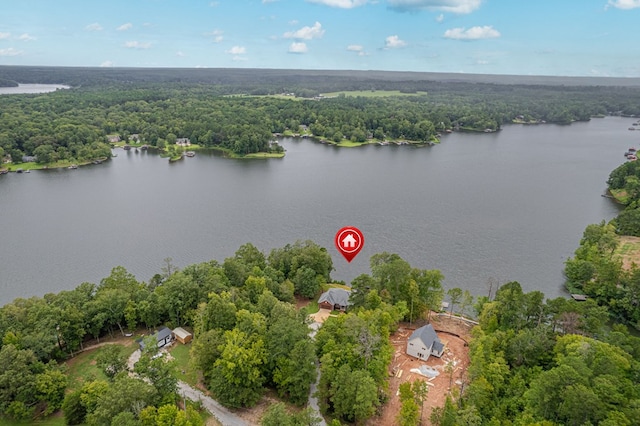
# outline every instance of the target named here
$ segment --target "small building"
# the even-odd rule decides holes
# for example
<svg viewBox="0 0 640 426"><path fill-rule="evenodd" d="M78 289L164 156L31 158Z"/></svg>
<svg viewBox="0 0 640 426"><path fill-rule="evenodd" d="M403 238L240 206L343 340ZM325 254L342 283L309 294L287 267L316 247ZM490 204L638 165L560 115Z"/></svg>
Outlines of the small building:
<svg viewBox="0 0 640 426"><path fill-rule="evenodd" d="M173 340L173 335L170 329L166 327L163 327L157 331L154 336L156 337L157 343L158 348L162 348L168 344ZM145 346L143 339L139 339L138 342L140 346L140 349L144 350Z"/></svg>
<svg viewBox="0 0 640 426"><path fill-rule="evenodd" d="M318 302L319 307L323 309L338 310L343 311L347 309L350 304L349 299L351 292L347 290L340 288L331 288L322 294L319 299Z"/></svg>
<svg viewBox="0 0 640 426"><path fill-rule="evenodd" d="M431 354L439 358L442 356L444 349L444 344L439 339L432 325L428 324L415 330L408 339L406 353L409 355L427 362Z"/></svg>
<svg viewBox="0 0 640 426"><path fill-rule="evenodd" d="M574 300L579 301L585 301L587 300L587 296L582 294L571 294L571 296Z"/></svg>
<svg viewBox="0 0 640 426"><path fill-rule="evenodd" d="M183 344L185 344L189 343L192 339L192 334L187 331L181 327L178 327L173 330L173 335L175 339Z"/></svg>

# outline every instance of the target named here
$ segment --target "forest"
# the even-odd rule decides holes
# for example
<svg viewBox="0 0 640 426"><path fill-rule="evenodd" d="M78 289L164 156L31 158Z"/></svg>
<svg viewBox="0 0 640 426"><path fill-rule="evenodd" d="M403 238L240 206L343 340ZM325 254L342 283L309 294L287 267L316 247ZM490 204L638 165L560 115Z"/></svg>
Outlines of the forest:
<svg viewBox="0 0 640 426"><path fill-rule="evenodd" d="M334 142L349 141L357 144L371 141L404 140L419 143L435 143L444 131L495 131L510 123L553 123L566 124L606 115L640 115L640 90L631 80L600 85L564 85L554 80L525 84L505 78L502 83L477 81L438 75L403 73L358 73L357 77L338 72L315 73L284 70L143 70L111 70L22 67L0 67L0 80L9 81L71 84L74 88L45 94L0 96L0 157L18 164L27 156L44 165L64 161L89 162L109 155L109 136L117 136L126 142L134 134L141 143L162 149L174 145L177 138L189 138L191 143L210 148L222 148L240 155L270 151L273 134L300 133L303 128L316 138ZM342 90L397 90L408 96L370 98L343 96L321 99L320 94ZM296 95L284 98L276 96L284 93Z"/></svg>
<svg viewBox="0 0 640 426"><path fill-rule="evenodd" d="M627 206L614 221L587 226L575 257L566 261L567 288L589 297L583 303L563 297L548 299L539 291L524 293L518 282L506 282L493 294L473 296L459 288L443 289L440 271L416 269L394 253L372 255L369 271L350 282L352 305L347 312L328 319L312 340L306 308L296 308L296 302L312 300L331 282L332 260L327 250L311 241L299 241L265 254L248 242L231 257L177 268L170 260L148 283L139 281L123 267L116 267L99 283L82 283L71 290L13 301L0 308L0 420L29 423L61 412L66 424L113 425L202 425L202 418L191 406L181 410L173 364L157 357L150 343L133 371L144 380L129 376L123 352L114 345L100 351L95 363L105 378L87 377L82 383L70 382L68 364L87 344L139 330L184 326L195 332L189 355L211 396L230 409L255 406L267 393L279 399L263 416L262 425L317 425L318 419L305 407L319 368L318 397L322 413L335 424L362 424L376 417L389 398L388 379L392 354L390 335L405 322L427 321L445 298L456 311L479 320L469 344L471 365L460 385L453 388L445 404L429 413L433 425L640 425L640 340L630 328L640 329L640 268L624 268L616 252L621 235L640 235L640 166L630 161L610 173L609 188ZM632 86L504 83L467 80L421 79L405 73L364 77L267 72L262 82L249 79L250 72L214 74L150 70L92 70L0 67L0 79L6 82L67 83L75 88L47 94L0 96L0 157L13 160L32 155L39 163L90 160L111 154L107 135L140 135L142 142L160 148L183 136L205 147L220 147L242 154L267 150L274 133L297 132L305 125L315 137L364 143L370 138L433 141L441 131L494 131L509 123L569 123L599 115L640 115L640 89ZM429 392L419 383L399 390L402 406L396 422L404 426L419 425L418 408ZM374 98L340 96L332 99L308 99L329 90L399 90L412 96ZM290 100L270 96L296 92Z"/></svg>
<svg viewBox="0 0 640 426"><path fill-rule="evenodd" d="M316 298L324 284L330 282L331 258L325 249L310 241L300 241L264 254L251 244L245 244L223 262L211 261L178 269L167 258L165 267L147 283L140 282L122 267L117 267L97 285L84 282L72 290L14 301L0 308L0 417L23 421L45 417L62 408L67 424L117 424L116 417L146 424L144 418L156 416L176 403L176 380L171 378L170 367L154 356L154 344L147 345L135 372L146 378L145 382L128 377L122 353L113 345L113 351L102 351L97 361L109 381L88 379L80 386L69 383L62 362L78 353L88 340L131 331L141 327L152 329L160 325L190 327L195 335L190 356L203 377L205 384L219 402L231 408L250 407L256 404L268 389L274 390L281 399L294 406L304 406L307 402L310 386L316 377L316 358L322 359L322 378L320 396L326 412L338 419L354 421L371 417L384 401L386 371L390 361L389 334L403 318L419 318L425 311L439 305L443 295L440 271L417 270L396 255L384 253L371 257L372 274L359 276L354 288L359 293L350 312L328 321L314 342L310 337L306 309L295 309L295 297L306 299ZM351 375L350 386L363 386L357 405L352 389L330 378L337 373ZM112 401L119 394L132 395L130 404Z"/></svg>
<svg viewBox="0 0 640 426"><path fill-rule="evenodd" d="M295 300L314 299L331 279L332 262L327 250L310 241L299 241L265 254L249 243L240 247L232 257L178 268L170 261L148 283L140 282L122 267L117 267L97 285L84 282L72 290L26 299L18 299L0 308L0 418L22 421L41 419L61 410L67 424L113 425L202 424L197 412L177 410L176 381L171 364L155 356L154 340L148 343L134 371L145 381L128 376L124 354L115 344L100 352L96 361L107 379L88 377L81 383L69 383L65 361L78 353L87 342L143 328L186 326L195 332L189 355L215 400L231 408L252 407L270 390L282 401L267 410L261 424L316 425L317 419L311 411L285 407L305 407L311 385L316 379L316 359L321 363L318 396L322 412L336 424L360 424L375 417L388 398L388 373L393 352L389 337L405 321L425 321L446 297L457 310L479 318L470 343L471 364L460 387L453 387L445 405L430 412L432 425L561 425L631 425L640 423L640 338L634 337L611 307L598 304L595 298L580 303L563 297L547 300L539 290L524 294L518 282L503 283L493 295L474 297L458 288L442 289L440 271L415 269L396 254L382 253L371 256L369 272L352 280L352 305L347 312L328 319L312 340L305 308L296 309ZM419 385L402 389L402 409L398 414L398 425L419 425L418 406L429 393L421 394Z"/></svg>

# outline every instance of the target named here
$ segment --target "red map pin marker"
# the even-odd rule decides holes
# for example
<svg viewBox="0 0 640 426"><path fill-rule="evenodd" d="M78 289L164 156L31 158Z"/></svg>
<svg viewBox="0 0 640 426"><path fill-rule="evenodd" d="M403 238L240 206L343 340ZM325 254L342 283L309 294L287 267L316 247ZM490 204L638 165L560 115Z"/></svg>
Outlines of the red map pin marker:
<svg viewBox="0 0 640 426"><path fill-rule="evenodd" d="M348 226L341 229L336 233L334 241L337 249L345 258L347 262L351 262L363 248L364 242L364 237L362 233L357 227Z"/></svg>

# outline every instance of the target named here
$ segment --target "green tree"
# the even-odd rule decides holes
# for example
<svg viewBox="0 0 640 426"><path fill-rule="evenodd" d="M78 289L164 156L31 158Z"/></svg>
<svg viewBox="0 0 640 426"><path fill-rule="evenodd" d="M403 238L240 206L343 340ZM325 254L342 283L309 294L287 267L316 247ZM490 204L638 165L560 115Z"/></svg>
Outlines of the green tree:
<svg viewBox="0 0 640 426"><path fill-rule="evenodd" d="M142 410L147 406L152 405L156 397L156 391L152 386L139 379L129 377L121 374L98 400L94 410L87 415L87 423L90 425L110 425L113 418L123 412L130 412L137 418Z"/></svg>
<svg viewBox="0 0 640 426"><path fill-rule="evenodd" d="M457 305L461 301L463 296L463 292L462 289L455 287L457 288L452 288L447 291L447 295L449 296L450 304L450 316L451 316L454 310L455 305Z"/></svg>
<svg viewBox="0 0 640 426"><path fill-rule="evenodd" d="M312 269L306 266L299 267L292 279L295 286L295 293L307 298L310 299L314 298L321 288L321 285L316 276L316 272Z"/></svg>
<svg viewBox="0 0 640 426"><path fill-rule="evenodd" d="M168 357L155 357L144 354L135 365L135 372L138 374L154 387L156 392L156 398L155 402L158 404L174 402L177 389L177 380L175 376L175 361L166 359Z"/></svg>
<svg viewBox="0 0 640 426"><path fill-rule="evenodd" d="M337 375L338 381L334 387L334 393L331 399L334 409L336 415L350 421L356 422L367 419L374 414L377 407L379 405L378 392L375 382L366 371L360 370L351 371L347 365L343 365L338 371Z"/></svg>
<svg viewBox="0 0 640 426"><path fill-rule="evenodd" d="M110 380L113 380L116 375L127 368L127 360L126 356L123 352L122 346L115 344L111 344L105 346L100 349L96 358L96 364Z"/></svg>
<svg viewBox="0 0 640 426"><path fill-rule="evenodd" d="M81 401L81 389L79 389L67 394L65 397L61 408L64 414L65 422L68 425L78 425L84 423L87 412Z"/></svg>
<svg viewBox="0 0 640 426"><path fill-rule="evenodd" d="M218 400L225 405L232 407L248 407L253 405L258 401L262 394L265 379L262 373L262 366L266 361L266 353L262 339L254 340L242 332L235 329L225 332L225 342L221 355L214 363L212 374L209 380L210 388Z"/></svg>

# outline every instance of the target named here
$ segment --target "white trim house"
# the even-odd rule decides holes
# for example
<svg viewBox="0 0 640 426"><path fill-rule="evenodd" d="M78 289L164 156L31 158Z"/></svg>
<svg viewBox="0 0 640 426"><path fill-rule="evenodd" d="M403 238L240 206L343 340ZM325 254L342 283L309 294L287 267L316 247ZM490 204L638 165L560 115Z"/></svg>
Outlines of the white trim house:
<svg viewBox="0 0 640 426"><path fill-rule="evenodd" d="M439 358L442 356L444 349L444 344L439 339L432 325L428 324L415 330L408 339L406 353L411 356L425 361L428 360L431 355L433 355Z"/></svg>

